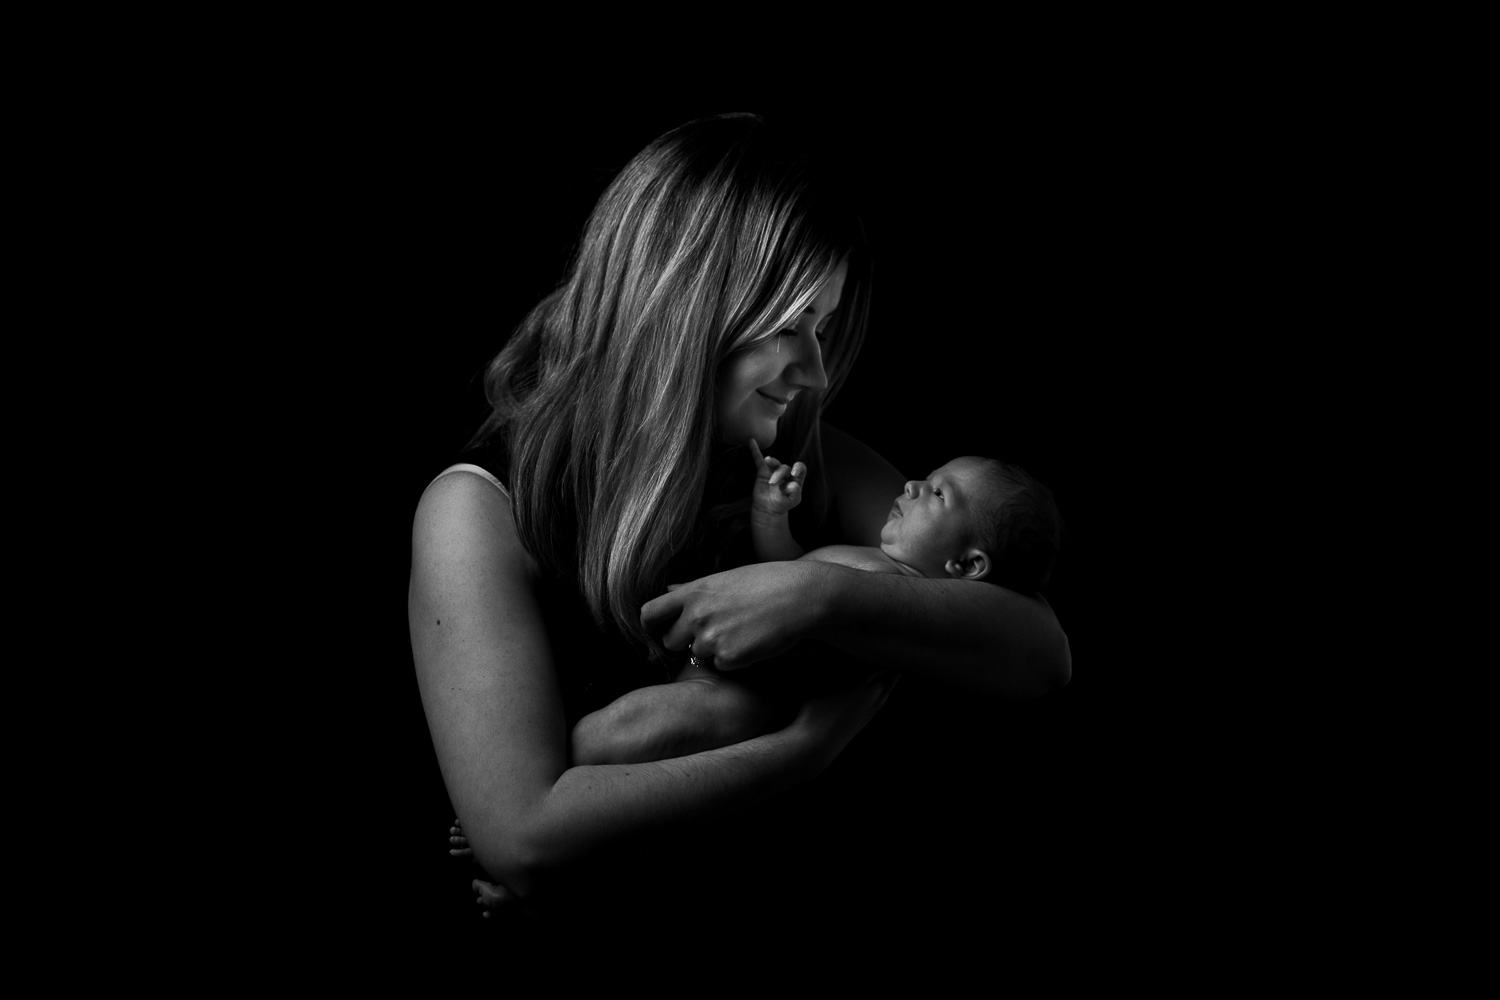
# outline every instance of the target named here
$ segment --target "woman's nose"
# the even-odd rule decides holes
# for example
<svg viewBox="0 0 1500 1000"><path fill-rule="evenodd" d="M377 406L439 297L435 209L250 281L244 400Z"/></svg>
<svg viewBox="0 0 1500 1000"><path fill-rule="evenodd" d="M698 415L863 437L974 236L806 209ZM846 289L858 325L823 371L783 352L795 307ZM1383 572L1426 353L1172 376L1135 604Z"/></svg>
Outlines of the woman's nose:
<svg viewBox="0 0 1500 1000"><path fill-rule="evenodd" d="M821 346L814 331L810 329L804 330L799 329L799 335L795 340L797 347L797 354L787 367L785 377L788 383L803 389L821 390L827 387L828 381L821 357Z"/></svg>
<svg viewBox="0 0 1500 1000"><path fill-rule="evenodd" d="M905 495L910 499L915 499L919 497L920 493L920 487L918 482L914 481L908 481L905 485Z"/></svg>

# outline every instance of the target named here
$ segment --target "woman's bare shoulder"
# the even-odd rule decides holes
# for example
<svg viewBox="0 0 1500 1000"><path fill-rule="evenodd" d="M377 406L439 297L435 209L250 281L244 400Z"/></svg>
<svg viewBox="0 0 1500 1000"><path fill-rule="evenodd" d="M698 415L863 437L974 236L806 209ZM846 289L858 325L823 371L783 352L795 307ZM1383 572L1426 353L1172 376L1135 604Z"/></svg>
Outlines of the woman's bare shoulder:
<svg viewBox="0 0 1500 1000"><path fill-rule="evenodd" d="M538 565L521 543L508 497L480 475L455 471L431 483L419 502L413 524L408 609L419 672L451 659L457 652L466 656L513 645L518 638L538 646L544 644Z"/></svg>
<svg viewBox="0 0 1500 1000"><path fill-rule="evenodd" d="M536 562L522 546L515 523L510 497L489 480L474 472L456 471L442 475L428 486L419 501L413 523L413 571L417 569L419 556L431 559L451 558L496 560L529 577L535 576Z"/></svg>

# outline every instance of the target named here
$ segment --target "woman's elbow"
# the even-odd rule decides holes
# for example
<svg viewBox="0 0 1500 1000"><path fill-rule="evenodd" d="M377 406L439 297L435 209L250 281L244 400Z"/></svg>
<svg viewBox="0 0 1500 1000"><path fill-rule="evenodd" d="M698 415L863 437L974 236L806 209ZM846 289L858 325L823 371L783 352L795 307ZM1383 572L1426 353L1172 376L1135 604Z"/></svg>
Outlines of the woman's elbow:
<svg viewBox="0 0 1500 1000"><path fill-rule="evenodd" d="M545 840L519 824L512 823L504 826L497 826L469 838L476 860L492 881L501 884L522 900L532 899L540 892L544 892L547 884L547 873L552 866L543 845Z"/></svg>
<svg viewBox="0 0 1500 1000"><path fill-rule="evenodd" d="M525 853L509 845L488 844L471 837L470 843L474 853L474 860L480 865L489 881L503 886L519 899L528 900L534 895L537 884L537 865Z"/></svg>

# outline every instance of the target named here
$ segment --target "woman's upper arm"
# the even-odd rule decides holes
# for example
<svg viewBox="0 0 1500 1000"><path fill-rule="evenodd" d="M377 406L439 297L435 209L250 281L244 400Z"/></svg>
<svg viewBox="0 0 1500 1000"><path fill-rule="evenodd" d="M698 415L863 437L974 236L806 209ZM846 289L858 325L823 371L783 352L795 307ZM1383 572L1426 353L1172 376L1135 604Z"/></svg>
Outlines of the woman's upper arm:
<svg viewBox="0 0 1500 1000"><path fill-rule="evenodd" d="M424 494L414 518L408 609L412 648L422 700L447 789L479 860L492 870L524 862L525 821L567 766L567 730L537 590L537 566L519 542L508 498L480 476L459 472L439 478Z"/></svg>
<svg viewBox="0 0 1500 1000"><path fill-rule="evenodd" d="M845 542L850 544L879 547L880 533L894 500L905 488L906 478L872 448L850 435L824 422L821 429L822 447L828 481L832 490L839 528Z"/></svg>

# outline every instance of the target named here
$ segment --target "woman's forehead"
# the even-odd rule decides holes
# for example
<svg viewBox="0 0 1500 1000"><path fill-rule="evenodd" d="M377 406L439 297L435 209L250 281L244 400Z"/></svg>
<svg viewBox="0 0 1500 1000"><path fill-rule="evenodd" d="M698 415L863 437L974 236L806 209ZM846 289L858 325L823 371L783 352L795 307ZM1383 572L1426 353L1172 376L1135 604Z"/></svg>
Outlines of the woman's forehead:
<svg viewBox="0 0 1500 1000"><path fill-rule="evenodd" d="M842 302L842 293L848 272L847 260L840 262L806 302L800 312L795 312L795 301L787 304L788 311L779 322L795 322L798 316L807 315L814 315L820 319L835 311Z"/></svg>
<svg viewBox="0 0 1500 1000"><path fill-rule="evenodd" d="M848 273L848 262L842 260L819 289L808 309L822 315L836 310L842 299L842 292Z"/></svg>

